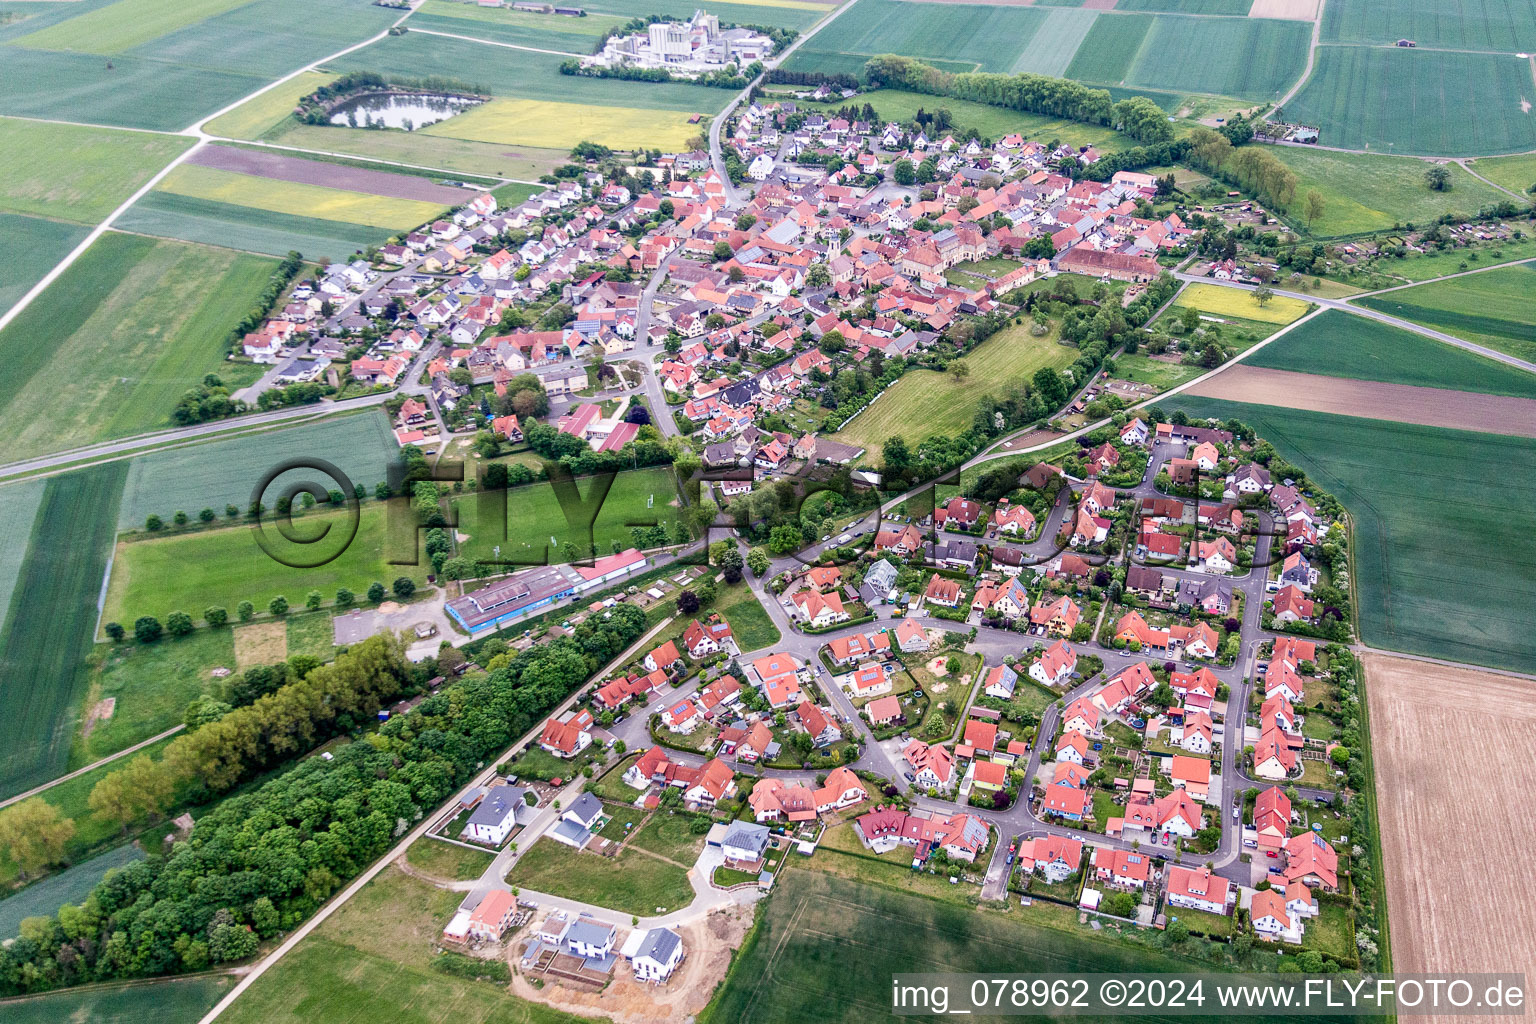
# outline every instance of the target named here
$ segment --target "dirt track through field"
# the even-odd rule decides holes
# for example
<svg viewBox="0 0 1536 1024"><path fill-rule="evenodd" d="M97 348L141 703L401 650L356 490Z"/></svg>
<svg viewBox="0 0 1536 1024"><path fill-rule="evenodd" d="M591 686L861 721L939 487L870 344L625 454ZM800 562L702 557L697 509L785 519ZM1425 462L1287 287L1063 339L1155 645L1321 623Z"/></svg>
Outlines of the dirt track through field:
<svg viewBox="0 0 1536 1024"><path fill-rule="evenodd" d="M1529 885L1524 869L1532 827L1523 804L1536 786L1536 681L1465 668L1450 668L1425 662L1363 653L1377 778L1379 824L1384 852L1394 971L1402 972L1521 971L1536 979L1536 890ZM1485 1019L1438 1016L1413 1018L1429 1022Z"/></svg>
<svg viewBox="0 0 1536 1024"><path fill-rule="evenodd" d="M1324 376L1238 364L1187 390L1186 394L1264 405L1456 429L1536 438L1536 400Z"/></svg>
<svg viewBox="0 0 1536 1024"><path fill-rule="evenodd" d="M1269 18L1308 21L1316 20L1318 10L1318 0L1255 0L1247 15L1252 18Z"/></svg>
<svg viewBox="0 0 1536 1024"><path fill-rule="evenodd" d="M278 180L322 186L392 198L433 202L451 206L464 204L477 193L456 187L436 185L426 178L365 169L271 153L215 145L203 147L187 159L189 163Z"/></svg>

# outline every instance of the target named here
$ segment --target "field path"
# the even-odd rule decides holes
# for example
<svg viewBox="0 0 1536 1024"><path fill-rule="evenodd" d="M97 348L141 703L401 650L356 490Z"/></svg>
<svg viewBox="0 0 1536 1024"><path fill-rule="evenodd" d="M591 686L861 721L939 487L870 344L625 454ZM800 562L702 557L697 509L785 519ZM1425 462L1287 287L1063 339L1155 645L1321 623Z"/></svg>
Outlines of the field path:
<svg viewBox="0 0 1536 1024"><path fill-rule="evenodd" d="M179 724L158 734L33 788L0 801L0 809L30 798L58 785L90 772L104 765L133 754L138 751L185 730L185 724Z"/></svg>
<svg viewBox="0 0 1536 1024"><path fill-rule="evenodd" d="M1242 365L1238 365L1186 391L1189 395L1280 407L1470 431L1530 437L1536 437L1536 400L1426 387L1361 380Z"/></svg>
<svg viewBox="0 0 1536 1024"><path fill-rule="evenodd" d="M1495 189L1504 193L1526 204L1531 202L1530 197L1523 195L1496 183L1481 175L1469 164L1469 158L1458 158L1453 161L1471 176Z"/></svg>
<svg viewBox="0 0 1536 1024"><path fill-rule="evenodd" d="M1275 108L1282 108L1287 104L1299 93L1310 77L1314 69L1316 52L1320 44L1321 23L1326 0L1319 0L1312 21L1312 32L1307 54L1306 64L1299 78L1289 91L1275 104Z"/></svg>
<svg viewBox="0 0 1536 1024"><path fill-rule="evenodd" d="M584 55L563 51L531 47L499 41L488 40L475 37L429 29L413 28L412 33L436 36L522 51L540 53L578 59Z"/></svg>

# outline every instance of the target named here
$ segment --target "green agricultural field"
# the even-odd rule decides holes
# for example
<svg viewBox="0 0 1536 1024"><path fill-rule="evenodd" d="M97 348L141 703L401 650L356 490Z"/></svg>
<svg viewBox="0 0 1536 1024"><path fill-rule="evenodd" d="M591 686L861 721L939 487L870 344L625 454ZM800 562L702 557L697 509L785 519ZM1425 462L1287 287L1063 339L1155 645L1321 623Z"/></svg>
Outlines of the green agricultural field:
<svg viewBox="0 0 1536 1024"><path fill-rule="evenodd" d="M408 78L421 77L424 68L464 68L460 76L477 88L499 97L579 103L595 107L614 106L710 113L720 110L731 97L730 91L689 83L639 83L615 79L586 78L560 75L557 67L567 58L557 54L513 51L470 40L417 33L391 37L327 63L327 71L367 70ZM434 135L451 134L442 130L455 120L451 118L434 126Z"/></svg>
<svg viewBox="0 0 1536 1024"><path fill-rule="evenodd" d="M184 610L199 620L205 607L221 606L233 612L242 600L250 600L263 615L274 596L284 596L292 608L302 610L307 593L317 588L329 603L342 585L361 595L375 580L388 584L399 576L410 576L421 587L430 568L423 557L418 566L389 564L390 550L386 540L390 509L384 503L368 502L361 507L356 535L334 560L315 568L293 568L274 559L259 546L252 527L237 526L172 536L120 541L107 590L104 619L131 625L137 617L150 614L163 620L173 610ZM345 512L296 517L292 533L308 538L317 537L324 528L334 532L311 546L288 543L278 535L276 523L268 523L265 530L275 550L292 559L310 559L339 549L348 517ZM396 545L403 558L409 553Z"/></svg>
<svg viewBox="0 0 1536 1024"><path fill-rule="evenodd" d="M50 51L8 45L0 47L0 60L7 72L0 76L0 114L75 120L88 123L177 132L203 117L240 100L265 84L264 77L229 70L169 63L120 54L108 61L90 53Z"/></svg>
<svg viewBox="0 0 1536 1024"><path fill-rule="evenodd" d="M94 226L193 142L188 138L0 118L0 210L68 220Z"/></svg>
<svg viewBox="0 0 1536 1024"><path fill-rule="evenodd" d="M978 66L981 71L1009 72L1022 57L1051 13L1026 7L967 4L915 4L891 0L861 0L814 37L816 51L858 56L860 65L870 57L891 53ZM800 68L798 50L789 66Z"/></svg>
<svg viewBox="0 0 1536 1024"><path fill-rule="evenodd" d="M856 97L858 105L869 102L882 120L911 121L919 109L931 112L942 108L950 111L954 125L961 130L974 128L984 137L995 139L1013 133L1047 144L1055 140L1075 146L1093 146L1104 152L1114 152L1126 147L1125 137L1107 127L1022 112L1003 107L894 89L881 89ZM841 102L802 103L806 109L834 110L847 104Z"/></svg>
<svg viewBox="0 0 1536 1024"><path fill-rule="evenodd" d="M721 588L711 610L719 612L731 626L738 647L743 653L769 648L778 644L783 636L750 587L744 584Z"/></svg>
<svg viewBox="0 0 1536 1024"><path fill-rule="evenodd" d="M86 228L76 224L0 212L0 234L8 243L0 252L0 315L10 309L70 251L89 233Z"/></svg>
<svg viewBox="0 0 1536 1024"><path fill-rule="evenodd" d="M187 705L199 696L216 691L218 681L211 674L215 668L237 668L231 629L201 629L188 636L145 645L134 642L97 645L92 653L89 689L80 711L81 725L70 764L77 766L93 762L181 723ZM107 697L116 701L110 719L91 721L91 710Z"/></svg>
<svg viewBox="0 0 1536 1024"><path fill-rule="evenodd" d="M117 219L116 226L126 231L273 255L285 255L290 251L299 251L309 258L340 260L387 241L394 233L391 229L273 212L250 207L152 190Z"/></svg>
<svg viewBox="0 0 1536 1024"><path fill-rule="evenodd" d="M705 9L725 22L737 24L756 24L805 30L837 5L829 0L825 3L809 0L741 0L741 2L710 2ZM645 17L654 14L685 20L700 8L695 0L598 0L595 4L582 4L589 15L597 13L620 15L626 18Z"/></svg>
<svg viewBox="0 0 1536 1024"><path fill-rule="evenodd" d="M1193 943L1187 957L1119 939L1107 931L1095 934L1076 925L1076 914L1059 907L1039 906L1005 915L980 911L964 903L830 876L805 866L781 872L773 895L759 914L758 924L709 1008L700 1017L701 1024L763 1024L810 1019L834 1024L882 1018L891 1014L891 976L897 973L1018 971L1021 964L1041 973L1209 971L1210 963ZM891 877L914 888L930 877L894 870ZM875 863L864 856L846 857L829 851L824 856ZM1121 1020L1164 1019L1121 1016Z"/></svg>
<svg viewBox="0 0 1536 1024"><path fill-rule="evenodd" d="M1041 367L1061 368L1073 362L1077 349L1057 343L1054 332L1038 339L1030 335L1028 326L1011 326L999 332L963 358L971 370L965 379L957 382L948 372L910 370L832 438L837 441L858 445L876 453L887 438L902 434L912 445L932 434L957 434L969 429L978 401L1009 382L1028 379Z"/></svg>
<svg viewBox="0 0 1536 1024"><path fill-rule="evenodd" d="M1330 310L1301 325L1246 359L1246 365L1365 380L1531 398L1536 398L1536 376L1520 370L1388 324L1336 310Z"/></svg>
<svg viewBox="0 0 1536 1024"><path fill-rule="evenodd" d="M1536 659L1536 637L1529 628L1527 597L1536 586L1536 563L1522 556L1536 522L1536 440L1476 433L1182 396L1168 402L1192 415L1242 419L1347 506L1354 518L1355 590L1364 642L1379 648L1517 670Z"/></svg>
<svg viewBox="0 0 1536 1024"><path fill-rule="evenodd" d="M1302 90L1284 109L1287 120L1321 127L1321 143L1338 148L1384 150L1405 154L1451 156L1509 153L1536 149L1536 120L1524 111L1521 102L1533 92L1531 63L1508 56L1389 47L1323 46L1318 48L1315 69Z"/></svg>
<svg viewBox="0 0 1536 1024"><path fill-rule="evenodd" d="M1479 175L1520 195L1530 196L1536 185L1536 155L1525 154L1515 156L1484 158L1469 162L1470 167Z"/></svg>
<svg viewBox="0 0 1536 1024"><path fill-rule="evenodd" d="M37 511L41 504L45 488L45 479L32 478L0 486L0 624L4 623L27 552Z"/></svg>
<svg viewBox="0 0 1536 1024"><path fill-rule="evenodd" d="M680 909L690 904L694 897L686 869L643 854L626 850L613 858L579 852L546 837L522 853L505 879L510 885L601 906L623 914L646 915L657 913L657 908Z"/></svg>
<svg viewBox="0 0 1536 1024"><path fill-rule="evenodd" d="M496 557L492 548L499 545L503 559L519 559L529 564L565 561L561 547L570 542L582 547L592 543L599 554L608 554L615 541L626 548L633 545L632 533L634 526L653 522L666 526L670 534L677 520L677 491L674 474L669 466L618 473L586 534L585 512L578 508L563 510L552 484L539 482L505 491L505 530L500 529L501 492L488 491L455 499L459 530L469 535L458 548L465 557L489 561ZM594 478L582 478L576 481L584 499L591 495ZM568 513L579 521L573 525L567 518Z"/></svg>
<svg viewBox="0 0 1536 1024"><path fill-rule="evenodd" d="M1066 77L1091 83L1120 84L1124 82L1141 51L1145 40L1152 27L1153 19L1150 15L1103 16L1096 20L1065 72Z"/></svg>
<svg viewBox="0 0 1536 1024"><path fill-rule="evenodd" d="M148 514L160 514L167 522L178 509L194 516L205 507L213 508L222 518L227 504L234 504L244 513L254 487L267 472L293 459L322 459L333 464L355 484L361 483L371 496L375 484L386 480L388 465L399 457L388 419L374 409L297 426L251 432L244 435L133 458L117 524L118 530L142 529ZM294 479L319 479L320 471L313 470L280 476L269 488L269 496ZM339 485L322 481L327 488Z"/></svg>
<svg viewBox="0 0 1536 1024"><path fill-rule="evenodd" d="M170 979L63 991L50 994L0 1002L0 1014L11 1024L57 1024L65 1021L95 1024L196 1024L238 980L233 974L213 974L181 979Z"/></svg>
<svg viewBox="0 0 1536 1024"><path fill-rule="evenodd" d="M1027 46L1014 62L1011 70L1059 77L1063 76L1098 19L1098 12L1090 10L1059 9L1048 12Z"/></svg>
<svg viewBox="0 0 1536 1024"><path fill-rule="evenodd" d="M115 0L115 2L85 12L64 22L18 38L17 45L43 49L80 51L101 54L115 54L243 4L246 0L180 0L172 5L159 0Z"/></svg>
<svg viewBox="0 0 1536 1024"><path fill-rule="evenodd" d="M1449 192L1431 191L1424 179L1426 165L1423 161L1380 154L1359 154L1281 146L1272 148L1271 152L1297 174L1297 197L1316 191L1326 200L1323 216L1310 226L1305 223L1300 199L1291 206L1290 220L1322 237L1386 230L1409 223L1426 223L1454 210L1468 215L1509 197L1471 176L1457 164L1448 164L1452 186Z"/></svg>
<svg viewBox="0 0 1536 1024"><path fill-rule="evenodd" d="M228 138L254 140L258 139L290 117L300 99L333 80L336 76L315 72L305 72L267 91L208 123L205 129L211 134Z"/></svg>
<svg viewBox="0 0 1536 1024"><path fill-rule="evenodd" d="M1262 19L1196 18L1159 14L1138 49L1125 80L1127 86L1198 92L1256 100L1276 100L1297 81L1305 67L1311 27L1303 22Z"/></svg>
<svg viewBox="0 0 1536 1024"><path fill-rule="evenodd" d="M0 703L8 710L0 726L0 794L11 795L60 775L68 760L73 718L84 691L85 665L96 620L95 602L111 551L112 527L127 471L124 463L106 463L48 478L16 586L26 597L25 605L13 601L0 636Z"/></svg>
<svg viewBox="0 0 1536 1024"><path fill-rule="evenodd" d="M197 199L235 205L295 217L309 217L376 228L402 230L412 228L435 219L445 209L440 203L398 198L235 172L196 164L181 164L156 185L156 190Z"/></svg>
<svg viewBox="0 0 1536 1024"><path fill-rule="evenodd" d="M125 844L99 856L49 876L0 901L0 942L19 935L20 922L27 917L53 915L64 903L78 903L84 900L101 880L105 872L144 858L145 852L134 844Z"/></svg>
<svg viewBox="0 0 1536 1024"><path fill-rule="evenodd" d="M1536 359L1536 329L1530 314L1530 291L1536 284L1536 265L1523 263L1442 281L1436 281L1357 300L1361 305L1433 327L1462 338L1528 360Z"/></svg>
<svg viewBox="0 0 1536 1024"><path fill-rule="evenodd" d="M1420 47L1495 51L1509 53L1530 48L1530 40L1536 33L1536 8L1522 0L1479 0L1475 3L1447 4L1434 0L1328 0L1323 10L1322 39L1326 42L1391 44L1401 37L1414 40Z"/></svg>
<svg viewBox="0 0 1536 1024"><path fill-rule="evenodd" d="M345 128L336 126L313 126L288 122L272 135L272 140L280 144L437 168L474 175L491 175L534 181L569 159L566 151L504 146L413 133Z"/></svg>
<svg viewBox="0 0 1536 1024"><path fill-rule="evenodd" d="M171 414L182 393L221 368L228 329L256 303L276 264L272 259L190 244L112 233L104 236L0 336L0 351L27 351L10 369L0 419L13 458L26 457L172 425ZM54 415L63 401L72 412L66 419Z"/></svg>
<svg viewBox="0 0 1536 1024"><path fill-rule="evenodd" d="M1118 11L1143 11L1180 14L1246 16L1252 6L1251 0L1119 0L1114 9Z"/></svg>
<svg viewBox="0 0 1536 1024"><path fill-rule="evenodd" d="M230 1024L311 1024L318 1020L386 1019L397 1024L441 1024L448 1007L454 1021L466 1024L578 1024L582 1019L515 997L500 984L463 979L430 969L438 939L464 894L436 888L392 868L378 875L243 993L219 1019Z"/></svg>
<svg viewBox="0 0 1536 1024"><path fill-rule="evenodd" d="M621 28L629 19L621 16L593 14L583 19L515 11L509 8L484 8L457 0L427 0L411 16L408 23L411 29L441 32L535 48L562 51L583 57L595 51L600 40L608 30Z"/></svg>

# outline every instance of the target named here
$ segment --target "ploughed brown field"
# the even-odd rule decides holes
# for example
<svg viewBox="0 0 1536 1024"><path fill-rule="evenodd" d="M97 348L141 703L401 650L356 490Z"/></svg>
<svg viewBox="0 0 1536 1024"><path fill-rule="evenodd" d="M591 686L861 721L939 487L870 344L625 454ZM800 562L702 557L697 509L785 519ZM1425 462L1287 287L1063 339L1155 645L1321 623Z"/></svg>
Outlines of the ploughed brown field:
<svg viewBox="0 0 1536 1024"><path fill-rule="evenodd" d="M1237 364L1186 390L1187 394L1241 402L1456 429L1536 438L1536 400L1317 375Z"/></svg>
<svg viewBox="0 0 1536 1024"><path fill-rule="evenodd" d="M188 158L189 163L277 180L328 187L400 199L434 202L452 206L462 204L473 198L478 193L457 187L438 185L426 178L350 166L227 146L205 146Z"/></svg>
<svg viewBox="0 0 1536 1024"><path fill-rule="evenodd" d="M1526 878L1533 826L1526 805L1536 783L1536 680L1463 667L1452 667L1367 652L1361 656L1366 672L1394 970L1400 972L1523 972L1536 979L1536 891ZM1426 1021L1461 1021L1459 1016L1414 1018Z"/></svg>

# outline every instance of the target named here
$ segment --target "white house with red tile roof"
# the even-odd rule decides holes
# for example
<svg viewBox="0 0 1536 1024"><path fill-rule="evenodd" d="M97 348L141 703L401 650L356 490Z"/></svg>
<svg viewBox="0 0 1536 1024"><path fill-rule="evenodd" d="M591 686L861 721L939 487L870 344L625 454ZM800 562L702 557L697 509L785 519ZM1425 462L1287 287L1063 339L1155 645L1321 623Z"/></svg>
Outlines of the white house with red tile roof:
<svg viewBox="0 0 1536 1024"><path fill-rule="evenodd" d="M663 722L669 729L682 734L689 734L703 722L702 711L692 699L684 699L668 707L662 714Z"/></svg>
<svg viewBox="0 0 1536 1024"><path fill-rule="evenodd" d="M1077 665L1077 654L1065 641L1058 640L1043 652L1040 658L1029 667L1028 675L1047 686L1059 686L1069 680Z"/></svg>
<svg viewBox="0 0 1536 1024"><path fill-rule="evenodd" d="M682 660L674 642L669 640L647 654L643 661L645 668L649 671L669 671Z"/></svg>
<svg viewBox="0 0 1536 1024"><path fill-rule="evenodd" d="M930 649L926 631L916 620L908 618L902 621L896 628L896 640L902 652L922 652Z"/></svg>
<svg viewBox="0 0 1536 1024"><path fill-rule="evenodd" d="M1084 764L1091 748L1088 738L1082 733L1070 730L1065 732L1056 743L1054 753L1056 760L1069 762L1079 765Z"/></svg>
<svg viewBox="0 0 1536 1024"><path fill-rule="evenodd" d="M1279 781L1289 778L1297 765L1299 759L1296 751L1284 733L1277 729L1271 729L1262 733L1254 749L1254 773L1256 777L1271 781Z"/></svg>
<svg viewBox="0 0 1536 1024"><path fill-rule="evenodd" d="M1079 697L1067 706L1063 714L1063 729L1087 736L1097 735L1101 712L1087 697Z"/></svg>
<svg viewBox="0 0 1536 1024"><path fill-rule="evenodd" d="M1253 813L1253 824L1259 847L1267 851L1281 850L1289 836L1292 809L1290 800L1278 786L1272 786L1260 792L1256 798Z"/></svg>
<svg viewBox="0 0 1536 1024"><path fill-rule="evenodd" d="M1202 712L1196 711L1186 713L1180 732L1178 742L1180 747L1192 754L1205 755L1209 754L1213 748L1214 724L1210 716Z"/></svg>
<svg viewBox="0 0 1536 1024"><path fill-rule="evenodd" d="M1077 872L1081 865L1083 842L1069 837L1049 835L1019 842L1018 856L1021 871L1038 872L1050 883L1057 883L1065 880Z"/></svg>
<svg viewBox="0 0 1536 1024"><path fill-rule="evenodd" d="M1338 853L1319 833L1308 831L1287 839L1285 845L1286 865L1283 873L1287 882L1300 881L1312 887L1321 887L1326 891L1336 891L1338 887Z"/></svg>
<svg viewBox="0 0 1536 1024"><path fill-rule="evenodd" d="M1211 763L1209 759L1184 755L1172 755L1169 764L1169 771L1173 786L1184 789L1195 801L1203 803L1208 798L1211 773Z"/></svg>
<svg viewBox="0 0 1536 1024"><path fill-rule="evenodd" d="M1130 890L1143 890L1150 878L1151 856L1135 850L1125 850L1100 847L1094 849L1091 859L1096 880L1118 888Z"/></svg>
<svg viewBox="0 0 1536 1024"><path fill-rule="evenodd" d="M1171 864L1166 872L1167 902L1171 905L1221 915L1226 915L1228 903L1234 893L1228 879L1215 874L1205 867L1194 869Z"/></svg>
<svg viewBox="0 0 1536 1024"><path fill-rule="evenodd" d="M944 746L930 745L918 739L912 739L903 751L903 757L911 766L916 776L916 785L922 788L942 789L948 786L953 774L954 762L953 755Z"/></svg>
<svg viewBox="0 0 1536 1024"><path fill-rule="evenodd" d="M590 712L584 709L562 720L548 719L540 736L539 744L542 749L560 758L573 758L592 743L592 738L589 731L594 721Z"/></svg>
<svg viewBox="0 0 1536 1024"><path fill-rule="evenodd" d="M805 623L812 628L824 628L850 618L837 592L823 594L815 590L805 589L794 594L792 600L798 609Z"/></svg>
<svg viewBox="0 0 1536 1024"><path fill-rule="evenodd" d="M1298 944L1302 941L1303 923L1287 909L1283 892L1270 889L1253 892L1250 908L1250 918L1255 934L1264 941L1282 941Z"/></svg>

